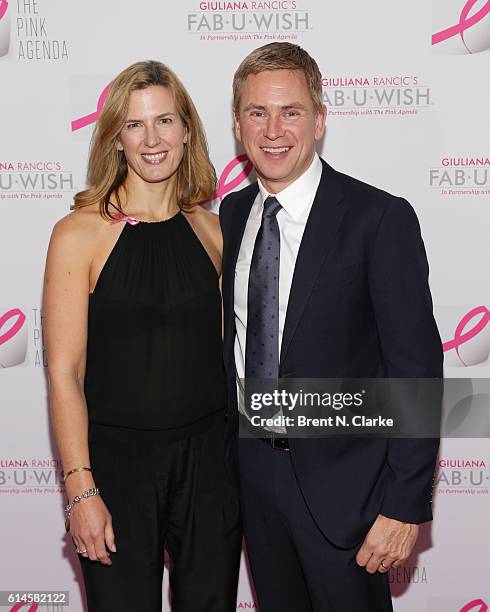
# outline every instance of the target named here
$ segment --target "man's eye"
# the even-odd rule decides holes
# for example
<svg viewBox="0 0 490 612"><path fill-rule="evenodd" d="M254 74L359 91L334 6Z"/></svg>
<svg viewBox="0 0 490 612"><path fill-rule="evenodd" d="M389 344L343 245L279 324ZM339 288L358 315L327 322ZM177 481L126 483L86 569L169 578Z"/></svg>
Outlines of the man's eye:
<svg viewBox="0 0 490 612"><path fill-rule="evenodd" d="M264 115L264 113L260 111L252 111L251 116L254 117L263 117Z"/></svg>

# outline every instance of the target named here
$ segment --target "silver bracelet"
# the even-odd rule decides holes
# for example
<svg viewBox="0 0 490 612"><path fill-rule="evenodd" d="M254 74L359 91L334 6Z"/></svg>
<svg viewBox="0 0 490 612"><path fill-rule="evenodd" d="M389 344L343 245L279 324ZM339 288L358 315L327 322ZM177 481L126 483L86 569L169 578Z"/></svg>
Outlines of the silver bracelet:
<svg viewBox="0 0 490 612"><path fill-rule="evenodd" d="M79 503L82 499L86 499L92 496L95 496L100 494L99 488L96 487L88 489L79 495L75 496L71 502L66 506L65 511L65 524L69 520L71 511L76 504Z"/></svg>

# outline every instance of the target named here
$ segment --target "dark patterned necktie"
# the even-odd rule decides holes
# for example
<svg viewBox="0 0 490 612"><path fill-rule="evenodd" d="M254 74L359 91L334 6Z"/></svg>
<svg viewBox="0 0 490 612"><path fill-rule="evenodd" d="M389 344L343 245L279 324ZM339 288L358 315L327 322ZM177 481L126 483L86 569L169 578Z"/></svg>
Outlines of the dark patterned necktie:
<svg viewBox="0 0 490 612"><path fill-rule="evenodd" d="M281 208L280 204L274 196L266 197L260 228L256 238L251 262L248 285L247 318L245 367L245 378L272 379L278 379L279 361L278 336L279 328L279 274L280 240L279 228L276 216ZM265 407L262 411L262 416L271 416L279 409L271 405L267 415Z"/></svg>

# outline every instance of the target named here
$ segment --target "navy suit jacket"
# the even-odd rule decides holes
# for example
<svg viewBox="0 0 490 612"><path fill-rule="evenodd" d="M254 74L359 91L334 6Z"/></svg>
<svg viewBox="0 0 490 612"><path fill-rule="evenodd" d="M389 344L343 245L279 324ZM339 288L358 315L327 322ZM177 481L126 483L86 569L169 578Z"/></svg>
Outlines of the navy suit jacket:
<svg viewBox="0 0 490 612"><path fill-rule="evenodd" d="M432 302L428 284L428 264L416 214L408 202L338 172L322 160L323 167L321 179L302 238L291 286L281 348L279 376L303 378L442 378L442 345L432 312ZM296 439L290 440L291 455L298 482L313 518L326 537L338 547L351 547L360 542L379 513L404 522L421 523L432 519L431 505L432 483L439 443L437 439L401 439L350 438ZM238 423L234 352L234 286L235 266L245 226L258 189L256 183L225 197L219 209L224 242L222 283L224 306L224 355L229 391L229 443L227 452L228 468L236 474Z"/></svg>

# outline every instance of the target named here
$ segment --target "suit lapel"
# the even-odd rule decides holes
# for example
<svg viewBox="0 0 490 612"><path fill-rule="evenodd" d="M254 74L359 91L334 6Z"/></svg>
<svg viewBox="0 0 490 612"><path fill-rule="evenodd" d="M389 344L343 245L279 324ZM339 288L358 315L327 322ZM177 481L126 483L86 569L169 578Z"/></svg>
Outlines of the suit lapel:
<svg viewBox="0 0 490 612"><path fill-rule="evenodd" d="M322 160L323 168L320 182L305 228L297 258L290 291L281 347L280 366L283 364L298 324L301 318L318 275L332 244L344 214L341 202L343 195L342 190L335 176L335 171Z"/></svg>
<svg viewBox="0 0 490 612"><path fill-rule="evenodd" d="M225 358L228 362L235 363L232 359L233 354L234 334L234 296L235 274L235 267L245 228L250 212L252 206L258 191L258 185L255 183L242 191L244 193L239 193L236 200L232 205L233 207L228 238L225 251L223 265L223 290L224 306L227 313L228 313L225 331Z"/></svg>

